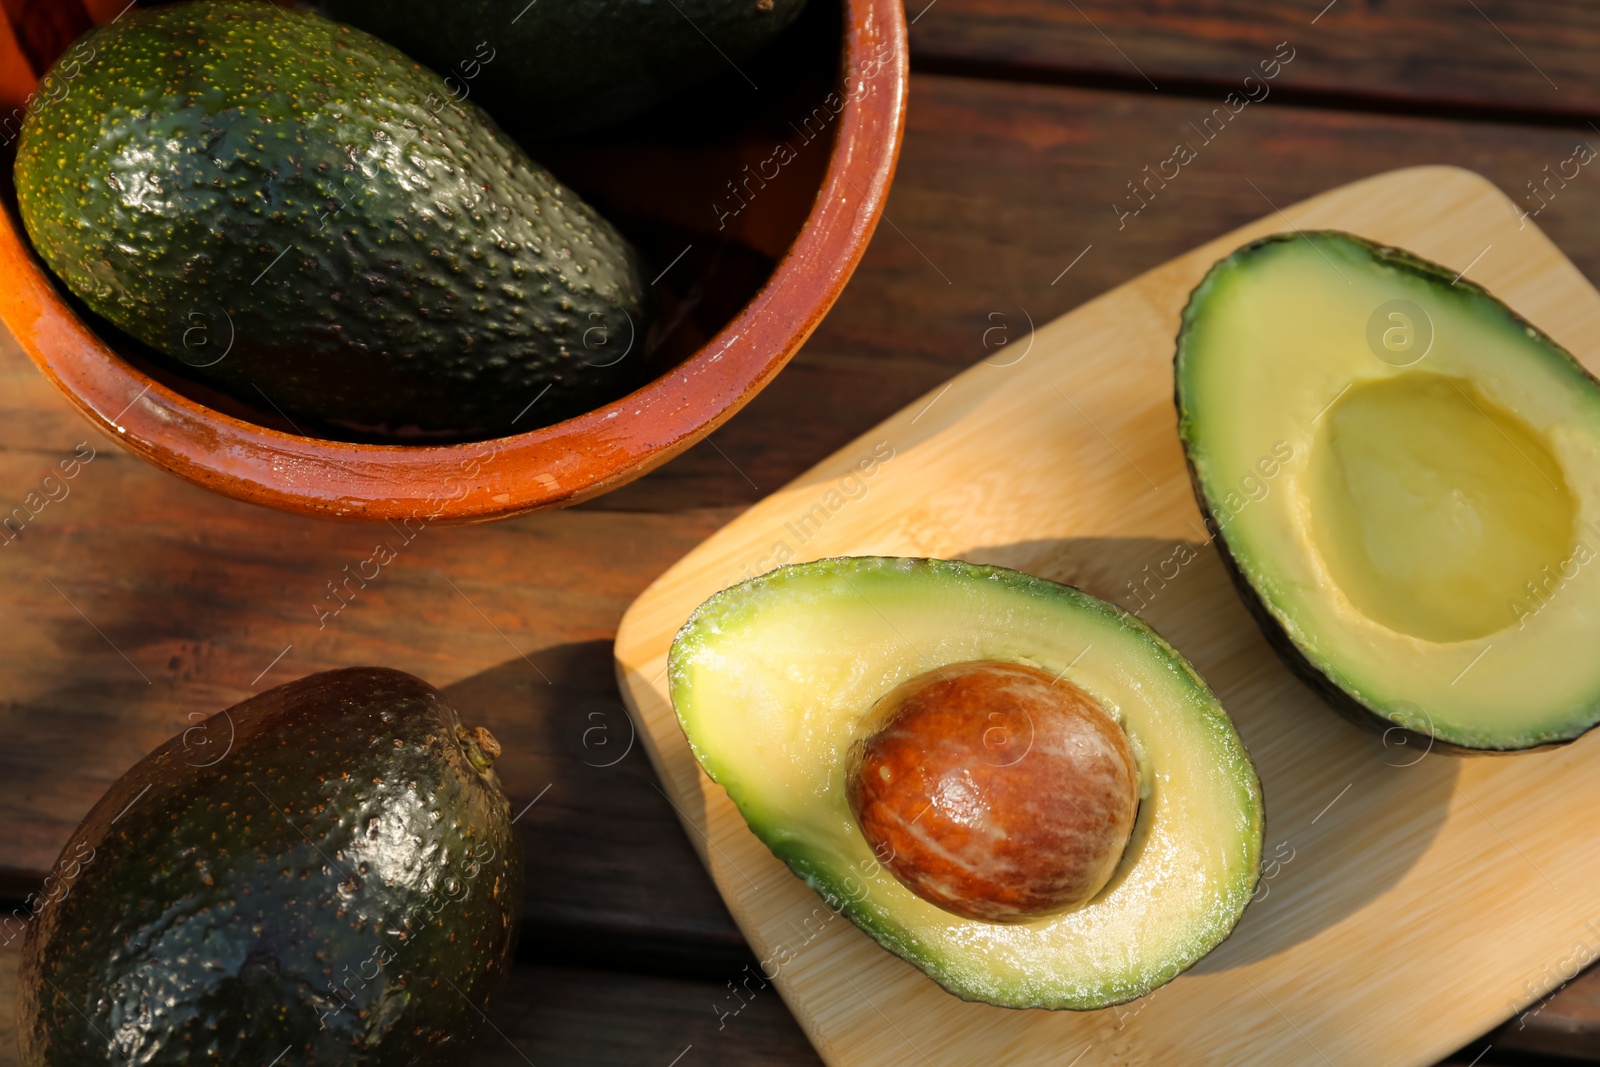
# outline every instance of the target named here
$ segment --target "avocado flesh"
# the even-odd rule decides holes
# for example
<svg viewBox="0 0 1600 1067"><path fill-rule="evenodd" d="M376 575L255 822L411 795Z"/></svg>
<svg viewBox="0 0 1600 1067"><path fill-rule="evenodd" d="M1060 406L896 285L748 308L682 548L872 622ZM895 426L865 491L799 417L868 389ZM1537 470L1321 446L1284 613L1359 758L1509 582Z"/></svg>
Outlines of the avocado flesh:
<svg viewBox="0 0 1600 1067"><path fill-rule="evenodd" d="M1198 497L1245 597L1284 658L1344 709L1463 748L1516 749L1574 738L1600 721L1600 568L1587 566L1600 546L1600 386L1569 354L1482 289L1444 268L1346 234L1322 232L1258 240L1218 263L1196 289L1183 316L1175 368L1180 430Z"/></svg>
<svg viewBox="0 0 1600 1067"><path fill-rule="evenodd" d="M517 133L541 137L592 129L643 113L685 87L736 70L798 17L807 0L536 0L461 0L447 6L424 0L327 0L329 15L371 32L441 72L457 95L475 99Z"/></svg>
<svg viewBox="0 0 1600 1067"><path fill-rule="evenodd" d="M131 11L83 38L69 94L33 115L23 129L15 169L19 211L35 248L53 272L93 311L155 352L172 369L312 433L319 422L371 433L502 436L557 421L617 398L634 385L644 354L649 288L638 256L615 229L510 141L474 104L455 102L442 79L377 38L308 13L246 0L204 1Z"/></svg>
<svg viewBox="0 0 1600 1067"><path fill-rule="evenodd" d="M401 671L358 668L319 674L276 688L190 727L131 768L91 810L55 865L58 887L27 927L18 986L19 1031L24 1063L39 1065L270 1063L289 1046L285 1062L352 1065L457 1063L481 1022L479 1010L509 969L523 869L508 802L493 774L476 768L484 754L437 691ZM60 880L70 857L84 864L74 879Z"/></svg>
<svg viewBox="0 0 1600 1067"><path fill-rule="evenodd" d="M679 632L669 658L670 691L680 723L704 771L725 789L755 834L803 880L884 947L912 963L958 997L1008 1007L1094 1009L1136 998L1176 976L1227 937L1257 884L1263 815L1257 774L1228 716L1187 662L1141 621L1078 590L1008 570L949 561L864 557L787 566L719 593L700 607ZM1128 733L1141 773L1141 801L1132 839L1111 882L1091 902L1065 913L1012 925L964 919L917 897L878 863L850 813L845 780L847 754L873 704L898 684L939 666L979 660L1026 663L1060 675L1091 694Z"/></svg>

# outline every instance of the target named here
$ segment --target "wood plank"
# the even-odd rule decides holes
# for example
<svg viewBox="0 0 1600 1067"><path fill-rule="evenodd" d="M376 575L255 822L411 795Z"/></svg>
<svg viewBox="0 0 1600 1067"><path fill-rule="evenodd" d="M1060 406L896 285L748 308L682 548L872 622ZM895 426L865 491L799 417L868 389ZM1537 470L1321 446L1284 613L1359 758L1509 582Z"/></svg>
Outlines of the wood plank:
<svg viewBox="0 0 1600 1067"><path fill-rule="evenodd" d="M525 1067L526 1063L618 1067L818 1067L822 1064L770 984L764 988L756 972L731 972L716 980L702 981L607 973L588 970L519 965L490 1016L501 1032L485 1031L472 1061L480 1067Z"/></svg>
<svg viewBox="0 0 1600 1067"><path fill-rule="evenodd" d="M758 957L770 957L818 900L750 831L724 792L702 773L673 715L663 681L666 650L683 620L708 594L778 563L852 554L926 555L998 563L1074 584L1138 612L1192 661L1232 714L1261 774L1270 840L1290 843L1301 856L1247 912L1232 936L1189 973L1125 1011L1030 1013L959 1002L848 923L823 924L775 979L828 1063L843 1067L977 1061L1003 1047L1012 1065L1059 1063L1064 1049L1111 1045L1128 1065L1183 1061L1273 1065L1318 1057L1332 1063L1429 1064L1536 997L1551 966L1594 961L1600 942L1585 926L1600 858L1569 843L1588 831L1581 813L1600 803L1600 734L1552 751L1484 761L1433 753L1398 773L1378 738L1332 714L1277 660L1244 610L1201 526L1177 438L1171 396L1171 344L1187 294L1214 262L1248 239L1292 228L1345 228L1455 267L1491 289L1593 368L1600 368L1600 296L1537 228L1521 224L1494 185L1458 168L1405 169L1339 188L1214 240L1043 327L1028 358L973 368L868 432L715 535L667 572L627 611L616 640L619 677L654 765L703 842L695 842ZM1147 605L1122 582L1185 541L1202 560ZM857 461L890 447L866 498L840 507L804 539L791 521L859 479ZM1082 640L1031 650L1046 669L1069 671ZM909 894L881 871L869 890L881 900ZM1567 820L1536 801L1560 794ZM886 600L873 608L890 616L903 609Z"/></svg>
<svg viewBox="0 0 1600 1067"><path fill-rule="evenodd" d="M921 69L963 70L1001 76L1094 81L1144 93L1200 92L1220 100L1226 92L1389 109L1424 108L1466 115L1544 113L1586 119L1600 103L1600 82L1593 77L1590 58L1600 44L1600 11L1582 0L1527 5L1509 0L1398 0L1389 4L1351 0L1201 0L1197 2L1085 0L1076 3L1030 0L907 0L914 63ZM1288 42L1289 63L1269 66L1280 42ZM1275 77L1245 85L1244 78L1265 72Z"/></svg>
<svg viewBox="0 0 1600 1067"><path fill-rule="evenodd" d="M597 971L589 968L555 967L533 960L519 960L506 986L488 1009L496 1029L485 1030L469 1061L477 1067L520 1067L528 1061L575 1067L815 1067L822 1063L772 987L764 987L746 971L732 967L709 981ZM1484 1053L1481 1041L1444 1060L1438 1067L1558 1067L1573 1060L1506 1054L1498 1044ZM0 1067L19 1067L14 1012L0 1010ZM0 950L0 1006L14 1003L18 960L16 952Z"/></svg>
<svg viewBox="0 0 1600 1067"><path fill-rule="evenodd" d="M1498 1049L1526 1054L1543 1055L1588 1062L1600 1061L1600 966L1592 966L1558 985L1555 992L1529 1006L1486 1037ZM1564 979L1579 962L1557 964L1552 977L1557 980Z"/></svg>
<svg viewBox="0 0 1600 1067"><path fill-rule="evenodd" d="M716 449L702 446L652 476L594 503L592 507L660 509L686 497L729 506L751 504L956 372L983 359L1004 363L1000 341L1026 338L1029 320L1041 325L1141 272L1279 206L1390 167L1447 162L1482 172L1516 200L1590 278L1600 278L1600 186L1585 169L1563 188L1543 168L1558 169L1584 137L1600 150L1600 135L1566 130L1265 106L1246 108L1215 140L1204 144L1190 128L1208 113L1202 101L928 75L914 77L907 135L886 218L842 298L788 369L714 437ZM1200 146L1196 158L1120 227L1112 205L1137 206L1126 185L1167 159L1182 137ZM1527 185L1543 179L1552 183L1542 202Z"/></svg>
<svg viewBox="0 0 1600 1067"><path fill-rule="evenodd" d="M517 821L529 872L523 930L527 949L541 958L579 965L706 975L736 972L751 957L692 849L635 738L612 677L610 640L594 640L531 652L444 688L447 695L469 721L485 721L516 761L506 775L518 810L531 803Z"/></svg>
<svg viewBox="0 0 1600 1067"><path fill-rule="evenodd" d="M993 342L1026 330L1021 310L1042 322L1266 208L1246 177L1278 204L1381 169L1389 163L1452 162L1481 171L1535 210L1540 202L1526 187L1572 156L1573 132L1262 107L1248 109L1144 211L1118 232L1111 206L1143 168L1167 158L1175 138L1206 113L1193 100L1134 100L1122 94L979 83L964 78L918 77L904 156L885 225L844 297L791 368L708 445L586 508L672 511L686 504L732 508L749 504L952 372L986 355L985 332ZM1587 178L1560 190L1537 220L1591 277L1600 277L1600 239L1595 190ZM1096 247L1052 288L1052 280L1093 240Z"/></svg>
<svg viewBox="0 0 1600 1067"><path fill-rule="evenodd" d="M0 757L9 786L0 797L1 890L13 898L31 890L81 815L120 770L191 720L249 694L251 681L285 645L296 645L259 683L269 685L322 667L372 661L403 667L448 686L502 670L510 716L528 714L533 670L513 667L522 651L549 673L562 648L609 640L624 606L660 570L733 515L958 370L988 355L983 338L999 311L1013 341L1023 309L1041 323L1137 273L1263 212L1266 203L1244 177L1279 205L1391 165L1442 160L1473 166L1513 192L1571 154L1566 131L1252 107L1119 233L1108 204L1142 166L1159 161L1196 110L1193 102L1046 86L990 85L963 78L917 77L904 159L885 223L843 299L793 366L713 439L631 487L574 510L476 529L427 530L322 632L310 604L371 550L370 531L294 519L223 501L164 476L94 437L5 337L0 350L0 512L21 503L59 459L88 438L99 454L18 540L0 550L0 588L16 591L0 672L9 740ZM527 840L568 857L535 877L529 915L551 914L540 936L581 929L590 907L609 916L595 938L664 927L724 952L734 934L704 883L681 830L643 776L612 798L600 770L532 730L516 741L527 757L514 790L524 803L553 781L556 787L523 818L544 837ZM1591 277L1600 277L1600 193L1587 176L1559 192L1537 221ZM55 583L153 679L148 687L43 580ZM609 666L573 685L585 701L609 683ZM516 651L442 579L449 576L516 646ZM603 823L586 816L589 804L613 804ZM1053 285L1049 284L1089 242L1095 247ZM586 835L609 840L584 854Z"/></svg>
<svg viewBox="0 0 1600 1067"><path fill-rule="evenodd" d="M520 958L503 990L490 1006L490 1022L467 1061L478 1067L525 1067L526 1063L588 1067L818 1067L820 1061L772 988L734 967L710 979L672 978L553 966ZM19 1067L14 1004L18 958L15 951L0 952L0 1067Z"/></svg>
<svg viewBox="0 0 1600 1067"><path fill-rule="evenodd" d="M0 478L5 512L47 489L44 479L82 441L95 451L73 479L54 481L56 496L13 539L0 538L0 574L14 622L0 664L0 723L15 739L0 750L0 772L11 785L0 795L0 894L17 899L36 887L78 820L115 777L161 741L250 693L316 670L367 662L409 669L446 689L464 714L491 727L506 747L500 773L518 807L540 798L519 822L530 863L527 913L537 938L570 939L606 934L669 956L686 942L724 962L743 957L741 943L631 739L609 667L609 639L622 608L653 574L721 523L727 510L690 508L658 515L586 511L478 528L423 528L404 541L404 531L302 520L231 501L171 479L100 438L78 419L6 337L0 340L0 388L7 400ZM365 588L345 580L382 540L398 553ZM340 609L328 582L352 599Z"/></svg>

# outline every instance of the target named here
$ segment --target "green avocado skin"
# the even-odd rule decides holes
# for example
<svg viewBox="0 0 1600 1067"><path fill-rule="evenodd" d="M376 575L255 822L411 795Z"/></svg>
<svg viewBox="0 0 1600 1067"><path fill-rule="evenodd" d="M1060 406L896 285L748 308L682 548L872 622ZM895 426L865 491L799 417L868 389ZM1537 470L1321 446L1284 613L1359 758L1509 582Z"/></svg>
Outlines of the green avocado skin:
<svg viewBox="0 0 1600 1067"><path fill-rule="evenodd" d="M523 874L508 803L491 771L479 772L471 757L481 752L439 692L408 674L374 667L320 673L272 690L198 723L139 762L98 802L68 843L24 937L17 1006L22 1060L31 1067L77 1065L269 1064L424 1065L462 1063L485 1002L510 966Z"/></svg>
<svg viewBox="0 0 1600 1067"><path fill-rule="evenodd" d="M20 214L34 246L51 270L94 312L164 356L172 368L263 410L375 432L499 436L560 420L628 392L642 360L649 302L640 258L612 225L535 163L472 103L455 100L439 76L360 30L256 0L198 0L154 9L134 9L88 35L69 55L74 77L59 74L61 98L39 109L24 126L14 170Z"/></svg>
<svg viewBox="0 0 1600 1067"><path fill-rule="evenodd" d="M534 0L461 0L447 5L428 0L327 0L329 14L384 38L441 72L454 93L478 100L512 129L539 137L592 129L642 113L679 90L740 66L797 18L807 0Z"/></svg>

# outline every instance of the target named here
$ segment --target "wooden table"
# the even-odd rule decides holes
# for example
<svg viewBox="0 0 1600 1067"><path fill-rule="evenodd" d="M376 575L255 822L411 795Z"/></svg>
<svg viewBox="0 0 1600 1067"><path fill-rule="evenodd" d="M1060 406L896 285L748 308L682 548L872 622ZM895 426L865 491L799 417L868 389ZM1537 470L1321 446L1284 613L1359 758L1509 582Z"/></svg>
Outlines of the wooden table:
<svg viewBox="0 0 1600 1067"><path fill-rule="evenodd" d="M192 718L311 671L366 662L406 668L442 686L470 720L487 723L507 748L501 770L520 817L531 872L519 966L477 1054L479 1064L817 1064L774 990L742 982L751 959L632 737L611 673L610 640L624 607L663 568L749 504L950 375L1090 297L1215 235L1332 185L1409 163L1453 163L1479 170L1509 192L1591 278L1600 277L1600 174L1582 173L1577 146L1600 142L1600 8L1580 0L1533 5L1497 0L1000 0L912 0L913 84L906 148L884 223L847 292L790 369L711 440L642 481L584 507L484 527L424 530L350 605L319 628L315 604L382 532L300 519L224 500L158 472L96 436L46 384L8 336L0 336L0 512L22 502L57 461L87 439L96 457L0 554L8 610L0 670L0 893L7 913L35 888L78 819L117 775ZM1600 974L1588 974L1447 1062L1540 1063L1539 1050L1600 1060ZM17 943L0 950L0 999L9 1004ZM1160 169L1180 140L1200 148L1174 177ZM10 1033L0 1039L0 1064L16 1060ZM1260 98L1233 111L1228 93Z"/></svg>

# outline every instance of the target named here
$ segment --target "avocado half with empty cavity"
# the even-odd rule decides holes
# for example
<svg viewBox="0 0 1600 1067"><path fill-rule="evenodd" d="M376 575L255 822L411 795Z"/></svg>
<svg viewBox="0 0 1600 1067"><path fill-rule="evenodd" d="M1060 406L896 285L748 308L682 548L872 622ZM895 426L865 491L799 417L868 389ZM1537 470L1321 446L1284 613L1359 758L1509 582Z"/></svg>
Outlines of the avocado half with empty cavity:
<svg viewBox="0 0 1600 1067"><path fill-rule="evenodd" d="M670 691L678 719L703 769L726 790L753 832L804 881L873 938L961 998L1015 1008L1096 1009L1144 995L1192 965L1230 934L1257 883L1263 815L1259 780L1233 724L1192 666L1140 620L1077 589L1001 568L938 560L862 557L787 566L720 592L697 609L675 639L669 659Z"/></svg>
<svg viewBox="0 0 1600 1067"><path fill-rule="evenodd" d="M1197 497L1246 602L1281 655L1339 708L1384 729L1398 727L1461 748L1508 750L1573 739L1600 719L1600 567L1591 566L1600 537L1600 386L1570 354L1480 287L1442 266L1344 233L1315 232L1270 237L1247 245L1215 265L1193 293L1183 316L1175 363L1178 422Z"/></svg>

